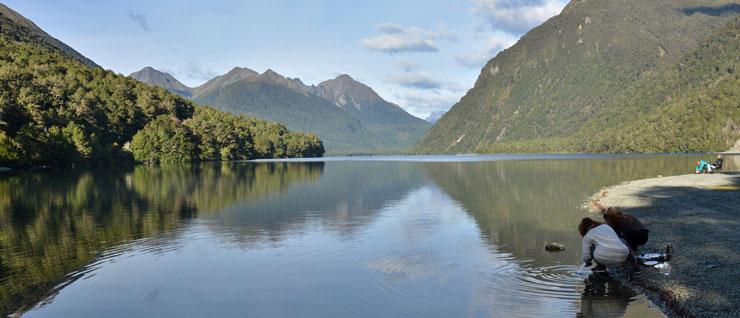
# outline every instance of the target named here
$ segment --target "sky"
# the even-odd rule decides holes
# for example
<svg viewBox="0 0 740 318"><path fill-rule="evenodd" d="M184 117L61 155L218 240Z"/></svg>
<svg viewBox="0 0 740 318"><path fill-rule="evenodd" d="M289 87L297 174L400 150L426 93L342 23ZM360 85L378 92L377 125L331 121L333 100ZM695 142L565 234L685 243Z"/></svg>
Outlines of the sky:
<svg viewBox="0 0 740 318"><path fill-rule="evenodd" d="M526 32L562 10L567 0L344 0L254 0L250 1L144 0L114 1L65 0L2 0L5 4L33 21L48 33L64 42L105 68L127 75L148 65L169 73L188 86L196 86L237 66L250 68L259 72L271 69L287 77L300 78L304 83L313 85L346 73L373 88L384 98L399 105L411 114L423 118L434 112L448 110L473 86L482 66L499 52L512 45Z"/></svg>

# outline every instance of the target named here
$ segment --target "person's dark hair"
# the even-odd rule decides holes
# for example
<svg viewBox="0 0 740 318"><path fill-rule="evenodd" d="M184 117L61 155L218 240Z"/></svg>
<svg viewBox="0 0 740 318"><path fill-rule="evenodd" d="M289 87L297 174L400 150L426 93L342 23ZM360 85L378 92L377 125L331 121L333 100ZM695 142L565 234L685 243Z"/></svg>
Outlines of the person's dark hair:
<svg viewBox="0 0 740 318"><path fill-rule="evenodd" d="M621 218L625 215L624 214L619 208L614 207L610 207L602 211L602 214L604 219L610 226L616 230L620 228L621 224L620 223Z"/></svg>
<svg viewBox="0 0 740 318"><path fill-rule="evenodd" d="M604 224L602 223L594 220L588 217L584 217L581 221L578 227L579 232L581 236L585 236L588 231L592 228L599 225Z"/></svg>

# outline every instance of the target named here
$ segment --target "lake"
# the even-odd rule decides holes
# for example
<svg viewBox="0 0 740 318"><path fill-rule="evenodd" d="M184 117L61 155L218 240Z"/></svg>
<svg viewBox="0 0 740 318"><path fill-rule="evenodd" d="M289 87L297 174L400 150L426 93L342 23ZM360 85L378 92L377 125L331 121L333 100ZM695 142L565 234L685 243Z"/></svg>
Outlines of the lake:
<svg viewBox="0 0 740 318"><path fill-rule="evenodd" d="M166 166L123 166L54 172L44 170L13 172L0 176L0 313L37 317L426 317L529 317L533 316L580 317L608 316L655 317L662 315L646 298L613 280L589 280L574 273L579 264L580 246L577 224L588 212L584 207L590 195L605 186L633 179L691 173L698 155L657 156L555 155L473 156L327 158L323 159ZM555 254L543 251L547 242L561 242L567 250ZM726 160L729 170L738 165L731 158ZM651 240L662 240L653 233Z"/></svg>

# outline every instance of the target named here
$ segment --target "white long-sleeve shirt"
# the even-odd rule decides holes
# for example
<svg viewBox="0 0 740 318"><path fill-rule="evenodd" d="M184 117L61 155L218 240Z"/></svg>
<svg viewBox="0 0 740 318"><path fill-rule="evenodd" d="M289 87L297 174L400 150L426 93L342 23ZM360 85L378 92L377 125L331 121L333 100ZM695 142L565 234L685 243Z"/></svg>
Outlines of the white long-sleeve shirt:
<svg viewBox="0 0 740 318"><path fill-rule="evenodd" d="M629 249L620 239L612 228L609 225L603 224L589 230L583 238L582 243L582 260L584 263L591 260L591 247L595 246L593 255L593 259L598 263L606 266L619 264L625 261L629 253Z"/></svg>

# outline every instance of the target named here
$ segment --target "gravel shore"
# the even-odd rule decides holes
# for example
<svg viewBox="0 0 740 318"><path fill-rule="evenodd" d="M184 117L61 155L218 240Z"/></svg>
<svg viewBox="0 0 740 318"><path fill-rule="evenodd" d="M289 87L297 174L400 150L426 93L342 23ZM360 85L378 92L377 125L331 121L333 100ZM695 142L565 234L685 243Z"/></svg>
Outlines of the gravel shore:
<svg viewBox="0 0 740 318"><path fill-rule="evenodd" d="M684 317L740 317L740 235L740 173L724 173L718 174L686 175L648 179L629 182L604 189L594 195L591 202L593 208L616 206L637 217L650 229L650 240L639 252L661 251L668 242L674 247L674 258L669 262L672 271L666 276L651 268L646 268L631 279L630 284L646 291L649 297L666 309L668 315Z"/></svg>

